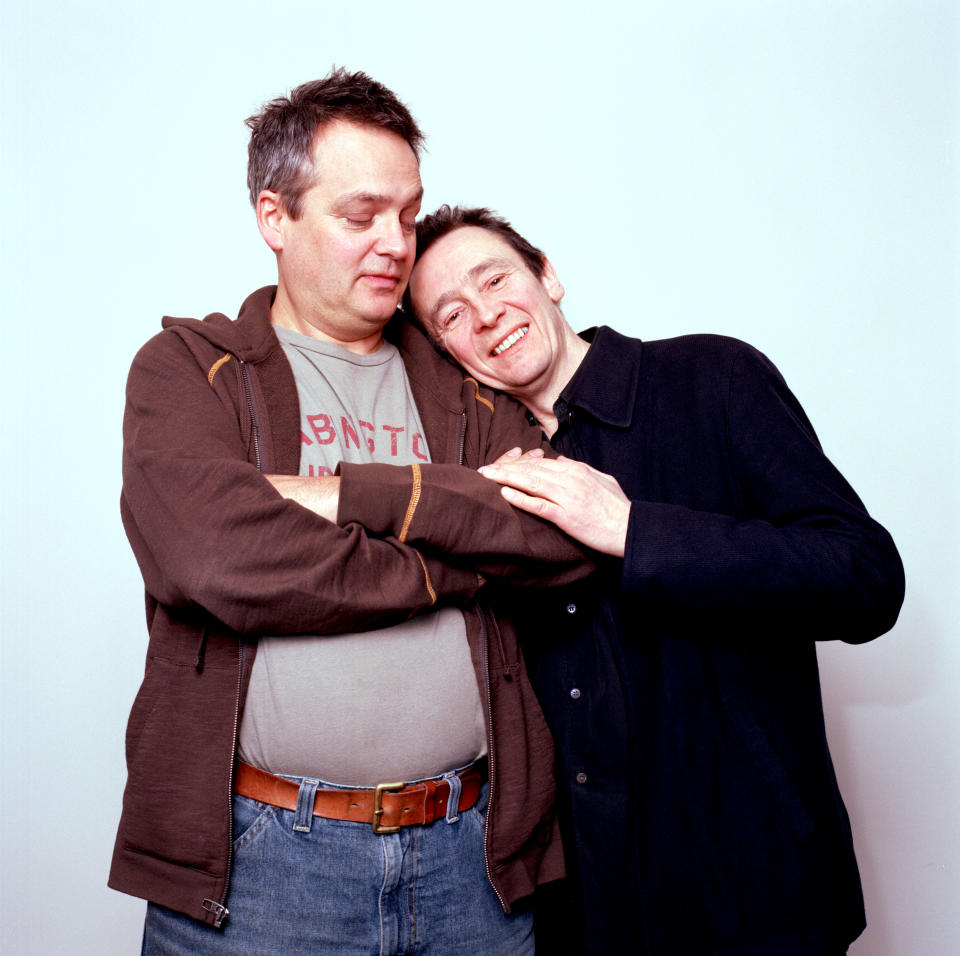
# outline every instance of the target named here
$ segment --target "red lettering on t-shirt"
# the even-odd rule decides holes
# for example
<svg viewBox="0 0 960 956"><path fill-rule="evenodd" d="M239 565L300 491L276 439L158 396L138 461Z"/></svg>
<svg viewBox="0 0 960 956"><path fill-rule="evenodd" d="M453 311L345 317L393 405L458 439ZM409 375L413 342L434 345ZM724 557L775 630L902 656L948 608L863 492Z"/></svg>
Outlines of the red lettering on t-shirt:
<svg viewBox="0 0 960 956"><path fill-rule="evenodd" d="M351 439L353 440L355 447L360 448L360 444L358 434L346 417L341 416L341 434L343 438L345 448L349 448Z"/></svg>
<svg viewBox="0 0 960 956"><path fill-rule="evenodd" d="M385 424L382 429L390 433L391 443L391 456L396 457L398 454L398 435L404 431L405 427L393 427Z"/></svg>
<svg viewBox="0 0 960 956"><path fill-rule="evenodd" d="M423 437L420 433L416 433L413 437L413 454L417 457L424 461L429 461L427 454L422 451L420 447L423 441Z"/></svg>
<svg viewBox="0 0 960 956"><path fill-rule="evenodd" d="M333 442L336 436L335 430L331 424L328 415L320 413L316 415L307 415L306 417L314 433L319 444L329 444Z"/></svg>
<svg viewBox="0 0 960 956"><path fill-rule="evenodd" d="M307 445L312 445L313 441L301 430L300 434L301 436L301 443Z"/></svg>
<svg viewBox="0 0 960 956"><path fill-rule="evenodd" d="M314 466L311 463L308 467L308 476L311 477L332 476L333 472L329 467L321 465Z"/></svg>
<svg viewBox="0 0 960 956"><path fill-rule="evenodd" d="M372 436L365 436L365 437L369 452L373 452L375 449L374 437ZM373 424L363 420L359 420L359 425L373 433L375 430Z"/></svg>

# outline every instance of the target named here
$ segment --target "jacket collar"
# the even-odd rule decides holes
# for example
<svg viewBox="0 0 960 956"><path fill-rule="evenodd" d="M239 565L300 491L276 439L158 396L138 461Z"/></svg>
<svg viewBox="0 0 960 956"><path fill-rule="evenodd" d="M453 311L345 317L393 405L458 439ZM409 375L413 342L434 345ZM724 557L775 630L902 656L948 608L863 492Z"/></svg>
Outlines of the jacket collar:
<svg viewBox="0 0 960 956"><path fill-rule="evenodd" d="M631 425L639 386L642 343L637 339L624 336L608 327L596 327L579 334L592 345L575 373L563 390L553 408L559 421L566 420L570 406L581 408L595 418L614 427L627 428Z"/></svg>

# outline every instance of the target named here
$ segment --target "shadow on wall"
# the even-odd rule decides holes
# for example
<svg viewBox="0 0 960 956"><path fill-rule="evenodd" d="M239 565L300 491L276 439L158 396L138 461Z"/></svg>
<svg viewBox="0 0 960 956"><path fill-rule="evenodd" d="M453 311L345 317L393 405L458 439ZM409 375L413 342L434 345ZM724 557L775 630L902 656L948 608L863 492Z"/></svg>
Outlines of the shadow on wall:
<svg viewBox="0 0 960 956"><path fill-rule="evenodd" d="M868 928L850 950L851 956L902 956L902 933L895 928L903 917L904 899L890 899L891 888L902 869L898 848L900 835L922 811L912 796L931 784L912 775L907 766L919 758L928 763L939 762L928 726L915 727L916 716L907 713L911 705L935 695L939 669L944 660L942 637L920 607L908 601L894 630L867 645L818 644L822 688L830 747L842 793L851 818L866 905Z"/></svg>

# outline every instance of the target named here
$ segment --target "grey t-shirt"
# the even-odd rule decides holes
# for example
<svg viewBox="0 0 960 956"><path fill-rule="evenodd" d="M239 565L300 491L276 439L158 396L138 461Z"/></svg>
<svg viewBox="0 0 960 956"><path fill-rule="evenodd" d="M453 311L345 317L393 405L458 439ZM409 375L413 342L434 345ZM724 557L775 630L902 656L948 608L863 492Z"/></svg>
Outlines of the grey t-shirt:
<svg viewBox="0 0 960 956"><path fill-rule="evenodd" d="M355 634L261 637L239 733L239 758L271 772L307 776L342 785L365 786L434 776L469 763L485 753L486 743L482 706L461 612L448 607L387 628ZM429 453L400 354L386 341L374 354L364 355L275 326L296 380L301 414L301 476L331 475L340 461L405 464L429 460ZM377 587L377 582L355 581L353 587Z"/></svg>

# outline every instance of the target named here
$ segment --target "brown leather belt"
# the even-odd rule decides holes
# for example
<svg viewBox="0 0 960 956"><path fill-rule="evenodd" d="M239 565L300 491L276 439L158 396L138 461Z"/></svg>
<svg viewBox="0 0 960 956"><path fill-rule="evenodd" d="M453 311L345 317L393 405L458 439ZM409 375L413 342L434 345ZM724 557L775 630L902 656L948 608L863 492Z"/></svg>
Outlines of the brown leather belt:
<svg viewBox="0 0 960 956"><path fill-rule="evenodd" d="M450 786L447 781L440 779L424 781L407 785L403 782L378 784L374 789L343 790L339 789L317 789L312 814L318 817L371 824L375 833L391 833L403 826L429 824L446 815ZM279 808L296 811L300 784L238 761L234 785L235 793ZM477 803L486 775L486 761L481 761L458 773L462 786L457 812L469 809Z"/></svg>

